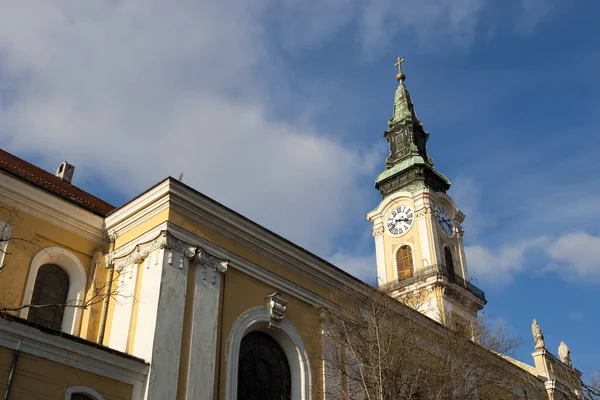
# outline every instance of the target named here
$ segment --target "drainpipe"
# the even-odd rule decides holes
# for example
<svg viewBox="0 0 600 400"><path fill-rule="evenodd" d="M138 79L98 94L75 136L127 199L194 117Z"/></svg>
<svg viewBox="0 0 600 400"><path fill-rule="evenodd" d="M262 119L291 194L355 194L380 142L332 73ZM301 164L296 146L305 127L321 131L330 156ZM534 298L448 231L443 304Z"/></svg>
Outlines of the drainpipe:
<svg viewBox="0 0 600 400"><path fill-rule="evenodd" d="M11 388L15 374L17 363L20 355L20 351L22 340L23 339L19 339L16 348L14 352L13 357L11 368L9 374L7 383L4 396L4 400L9 400Z"/></svg>
<svg viewBox="0 0 600 400"><path fill-rule="evenodd" d="M107 287L106 296L103 303L103 307L101 317L98 340L98 344L103 345L105 333L107 316L108 312L109 304L112 288L112 284L114 273L114 267L109 267L110 269L108 279L108 283ZM109 253L114 250L115 239L115 235L110 235L109 238L110 242L109 247Z"/></svg>

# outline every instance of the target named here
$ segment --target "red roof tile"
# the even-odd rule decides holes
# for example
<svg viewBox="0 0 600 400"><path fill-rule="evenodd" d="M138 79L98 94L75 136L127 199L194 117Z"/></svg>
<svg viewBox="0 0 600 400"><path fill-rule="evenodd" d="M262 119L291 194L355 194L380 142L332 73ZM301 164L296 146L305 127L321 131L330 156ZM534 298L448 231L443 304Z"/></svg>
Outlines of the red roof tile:
<svg viewBox="0 0 600 400"><path fill-rule="evenodd" d="M0 148L0 170L12 175L64 199L81 207L101 216L105 216L116 207L96 197L91 194L68 183L53 174L46 171L5 151Z"/></svg>

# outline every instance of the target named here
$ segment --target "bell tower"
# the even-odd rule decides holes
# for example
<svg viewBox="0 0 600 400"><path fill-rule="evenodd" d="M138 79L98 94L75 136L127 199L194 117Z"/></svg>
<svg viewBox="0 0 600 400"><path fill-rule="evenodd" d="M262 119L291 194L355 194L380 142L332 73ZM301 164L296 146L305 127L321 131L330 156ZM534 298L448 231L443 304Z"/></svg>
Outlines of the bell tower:
<svg viewBox="0 0 600 400"><path fill-rule="evenodd" d="M397 88L395 94L392 117L384 134L389 146L389 151L384 170L376 177L375 188L381 192L382 200L378 207L367 214L375 241L378 279L378 286L393 296L441 323L470 333L470 325L476 321L478 312L486 303L484 292L469 282L461 225L465 216L446 193L450 186L450 181L434 167L433 160L427 155L427 143L429 135L416 115L411 97L404 83L405 75L402 71L403 58L398 58Z"/></svg>

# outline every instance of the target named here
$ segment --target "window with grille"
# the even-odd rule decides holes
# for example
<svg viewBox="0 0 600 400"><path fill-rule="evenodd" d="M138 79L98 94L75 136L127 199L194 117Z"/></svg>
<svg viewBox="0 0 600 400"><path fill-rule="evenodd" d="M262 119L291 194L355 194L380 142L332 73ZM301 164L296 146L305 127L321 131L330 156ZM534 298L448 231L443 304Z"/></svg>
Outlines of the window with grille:
<svg viewBox="0 0 600 400"><path fill-rule="evenodd" d="M452 254L449 248L445 246L444 250L444 254L447 273L450 280L455 280L456 276L454 266Z"/></svg>
<svg viewBox="0 0 600 400"><path fill-rule="evenodd" d="M242 340L240 348L238 375L238 400L291 400L291 376L289 364L282 348L271 336L263 332L255 331L247 334Z"/></svg>
<svg viewBox="0 0 600 400"><path fill-rule="evenodd" d="M413 262L412 251L411 247L407 245L401 246L396 255L396 261L398 273L398 280L401 280L409 278L413 276Z"/></svg>
<svg viewBox="0 0 600 400"><path fill-rule="evenodd" d="M28 314L28 320L45 327L57 330L61 330L63 317L69 286L69 275L60 267L53 264L46 264L38 269L30 305L42 307L31 307Z"/></svg>

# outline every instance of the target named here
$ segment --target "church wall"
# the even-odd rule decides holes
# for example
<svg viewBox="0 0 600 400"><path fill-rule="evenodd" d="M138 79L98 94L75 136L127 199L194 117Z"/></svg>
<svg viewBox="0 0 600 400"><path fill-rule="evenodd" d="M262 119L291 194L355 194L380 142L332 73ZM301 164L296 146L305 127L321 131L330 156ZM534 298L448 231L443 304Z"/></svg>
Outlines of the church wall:
<svg viewBox="0 0 600 400"><path fill-rule="evenodd" d="M133 240L169 219L169 209L164 210L160 212L128 230L120 230L119 233L115 239L115 243L114 248L117 249L127 243Z"/></svg>
<svg viewBox="0 0 600 400"><path fill-rule="evenodd" d="M37 254L49 247L60 247L72 253L80 261L88 275L88 283L91 262L95 249L102 246L102 243L94 242L39 218L22 211L18 211L18 217L11 219L11 231L6 254L4 260L5 267L0 272L0 298L4 305L23 305L25 290L32 261ZM88 314L93 310L84 310L81 321L86 320L86 328L81 331L82 337L87 338L94 335L94 329L88 326L90 321ZM9 215L0 215L0 221L8 220ZM80 330L78 326L73 333L78 334ZM14 239L21 238L29 242L28 243ZM18 311L11 314L18 315Z"/></svg>
<svg viewBox="0 0 600 400"><path fill-rule="evenodd" d="M174 210L170 210L169 217L169 221L229 251L242 257L255 264L259 265L263 268L278 275L279 276L323 297L327 297L328 292L327 288L287 268L283 265L264 255L239 243L223 234L196 221L193 221Z"/></svg>
<svg viewBox="0 0 600 400"><path fill-rule="evenodd" d="M225 400L227 372L227 361L225 356L228 352L229 336L236 319L244 312L254 307L264 307L266 303L266 297L276 291L280 291L288 302L285 316L301 335L309 357L311 370L313 375L312 379L314 391L319 392L321 371L320 366L321 343L320 338L314 327L318 325L318 314L316 308L252 277L231 267L225 274L223 291L224 297L221 320L220 351L219 370L218 374L219 384L218 398Z"/></svg>
<svg viewBox="0 0 600 400"><path fill-rule="evenodd" d="M69 387L81 386L93 389L102 395L105 400L130 400L132 395L132 385L104 377L32 355L21 353L17 366L16 372L11 389L10 400L64 400L66 391ZM0 392L4 393L13 357L13 351L0 346Z"/></svg>

